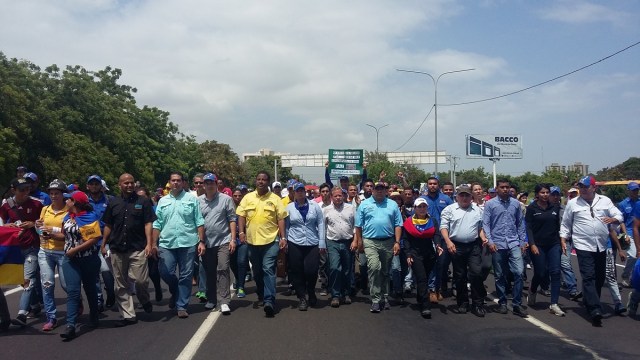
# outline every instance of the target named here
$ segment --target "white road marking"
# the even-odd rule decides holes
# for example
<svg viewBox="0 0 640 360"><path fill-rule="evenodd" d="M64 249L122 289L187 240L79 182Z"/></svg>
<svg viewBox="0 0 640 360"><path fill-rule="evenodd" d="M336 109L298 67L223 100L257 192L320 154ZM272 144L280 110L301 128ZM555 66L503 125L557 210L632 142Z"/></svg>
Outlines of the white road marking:
<svg viewBox="0 0 640 360"><path fill-rule="evenodd" d="M600 360L606 360L606 358L600 356L597 352L585 345L577 341L570 338L566 335L560 331L541 321L530 315L522 319L558 338L562 341L571 345L579 348L591 355L592 355L593 359ZM493 300L496 304L500 301L492 295L489 294L486 296Z"/></svg>
<svg viewBox="0 0 640 360"><path fill-rule="evenodd" d="M175 360L189 360L193 358L201 345L212 328L221 315L221 312L217 311L212 311L198 329L189 342Z"/></svg>

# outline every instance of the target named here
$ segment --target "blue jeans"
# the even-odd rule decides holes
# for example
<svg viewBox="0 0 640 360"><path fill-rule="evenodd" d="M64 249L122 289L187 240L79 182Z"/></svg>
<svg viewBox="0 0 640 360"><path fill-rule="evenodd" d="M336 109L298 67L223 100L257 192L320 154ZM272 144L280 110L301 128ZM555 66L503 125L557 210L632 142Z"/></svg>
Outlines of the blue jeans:
<svg viewBox="0 0 640 360"><path fill-rule="evenodd" d="M495 278L496 290L499 300L499 304L506 305L507 301L506 296L506 283L507 281L506 272L508 268L513 275L514 279L514 283L512 291L513 295L513 299L512 302L514 306L521 306L523 283L522 275L523 269L522 251L520 247L515 247L511 249L498 249L493 255L493 263Z"/></svg>
<svg viewBox="0 0 640 360"><path fill-rule="evenodd" d="M40 267L40 271L43 294L43 301L48 321L56 319L56 306L54 293L55 287L55 269L57 266L58 270L60 283L64 291L66 292L66 285L62 266L65 256L63 252L52 251L48 250L40 249L38 253L38 262Z"/></svg>
<svg viewBox="0 0 640 360"><path fill-rule="evenodd" d="M90 315L92 320L97 320L99 314L98 309L98 303L97 290L95 284L95 280L99 273L100 269L100 260L96 252L91 256L71 259L65 256L63 260L62 267L64 273L67 290L67 317L66 315L67 326L75 326L78 313L78 308L81 307L81 285L84 289L90 310Z"/></svg>
<svg viewBox="0 0 640 360"><path fill-rule="evenodd" d="M560 281L561 273L560 269L561 257L561 247L560 243L548 246L537 246L539 253L538 255L531 254L531 258L534 268L534 275L531 283L530 292L535 293L539 285L545 284L545 279L550 278L551 304L558 304L560 288Z"/></svg>
<svg viewBox="0 0 640 360"><path fill-rule="evenodd" d="M24 258L24 278L28 283L21 295L19 303L19 314L27 314L31 307L33 296L35 296L36 277L39 270L38 259L38 248L30 247L21 251Z"/></svg>
<svg viewBox="0 0 640 360"><path fill-rule="evenodd" d="M330 288L332 298L339 298L349 295L351 286L351 273L353 261L353 255L350 249L351 240L345 240L337 241L327 240L327 245L329 265L329 290Z"/></svg>
<svg viewBox="0 0 640 360"><path fill-rule="evenodd" d="M231 256L231 268L233 273L235 277L235 288L244 290L245 282L246 275L249 267L248 264L248 257L249 247L245 244L241 243L237 244L235 252Z"/></svg>
<svg viewBox="0 0 640 360"><path fill-rule="evenodd" d="M204 262L202 257L196 257L199 261L198 270L198 291L201 292L206 293L207 291L207 277L205 267L202 262ZM216 303L216 300L211 302Z"/></svg>
<svg viewBox="0 0 640 360"><path fill-rule="evenodd" d="M169 291L175 302L177 311L187 310L191 293L192 283L192 277L196 251L196 246L194 246L170 249L159 247L159 270L161 277L168 285ZM179 273L179 279L176 275L176 265Z"/></svg>
<svg viewBox="0 0 640 360"><path fill-rule="evenodd" d="M564 283L566 288L571 295L577 293L577 281L571 264L572 250L572 241L566 241L566 255L563 253L561 253L561 271Z"/></svg>
<svg viewBox="0 0 640 360"><path fill-rule="evenodd" d="M279 245L277 241L274 241L273 243L265 245L248 245L249 249L249 255L254 273L254 279L256 283L258 298L264 301L265 304L275 305L276 283L276 270L277 258L279 250Z"/></svg>

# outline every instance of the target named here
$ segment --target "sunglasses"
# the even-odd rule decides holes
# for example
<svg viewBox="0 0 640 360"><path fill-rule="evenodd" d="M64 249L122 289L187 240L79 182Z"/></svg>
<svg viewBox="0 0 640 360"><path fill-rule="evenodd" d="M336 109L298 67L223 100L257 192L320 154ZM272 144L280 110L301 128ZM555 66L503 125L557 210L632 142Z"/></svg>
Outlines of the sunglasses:
<svg viewBox="0 0 640 360"><path fill-rule="evenodd" d="M205 183L200 181L199 181L195 181L194 184L196 185L200 185Z"/></svg>

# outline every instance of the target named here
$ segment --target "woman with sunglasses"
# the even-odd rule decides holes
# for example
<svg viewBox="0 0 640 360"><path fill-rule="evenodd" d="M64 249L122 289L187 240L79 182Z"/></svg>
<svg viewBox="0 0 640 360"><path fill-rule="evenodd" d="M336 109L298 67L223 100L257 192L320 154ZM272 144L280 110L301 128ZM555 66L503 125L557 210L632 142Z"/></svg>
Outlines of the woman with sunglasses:
<svg viewBox="0 0 640 360"><path fill-rule="evenodd" d="M439 236L438 225L435 220L430 217L428 213L428 206L425 198L417 198L414 203L414 215L405 219L403 224L402 235L403 245L407 258L407 265L411 267L416 280L417 290L417 302L420 308L422 317L426 319L431 319L431 304L428 297L428 277L436 262L438 255L442 253L442 249L438 244L440 243Z"/></svg>
<svg viewBox="0 0 640 360"><path fill-rule="evenodd" d="M40 236L40 248L38 256L43 294L43 299L47 320L42 329L44 331L51 331L57 326L56 311L56 306L54 293L55 287L55 269L58 268L60 284L66 293L66 285L62 265L65 255L64 250L65 238L62 231L63 219L68 215L68 211L65 201L64 195L67 191L67 185L59 179L55 179L49 185L48 190L52 203L44 207L40 215L40 219L36 223L37 231Z"/></svg>
<svg viewBox="0 0 640 360"><path fill-rule="evenodd" d="M98 242L102 236L99 223L100 219L94 211L86 194L77 190L65 201L69 211L63 221L63 231L65 238L64 252L66 256L62 265L67 287L67 326L65 332L59 335L66 340L70 340L76 337L76 324L78 313L78 309L81 305L81 284L84 289L90 309L90 326L94 328L98 326L98 318L99 314L97 289L95 285L95 280L100 271L101 262L98 255L99 251Z"/></svg>
<svg viewBox="0 0 640 360"><path fill-rule="evenodd" d="M559 204L553 204L549 201L550 189L550 184L538 184L535 188L535 194L536 200L527 207L526 211L525 220L531 257L534 267L534 275L530 285L527 303L531 307L536 306L536 292L538 287L545 279L550 277L550 287L551 293L549 311L558 316L565 316L565 312L558 305L561 277L561 257L562 249L560 241L560 211Z"/></svg>

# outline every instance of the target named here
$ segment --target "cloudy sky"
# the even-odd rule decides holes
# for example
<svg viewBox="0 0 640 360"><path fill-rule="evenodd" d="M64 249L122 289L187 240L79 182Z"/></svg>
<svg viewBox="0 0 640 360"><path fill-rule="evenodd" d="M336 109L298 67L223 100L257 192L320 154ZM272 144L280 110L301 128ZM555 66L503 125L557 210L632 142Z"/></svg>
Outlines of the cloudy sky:
<svg viewBox="0 0 640 360"><path fill-rule="evenodd" d="M582 71L528 91L495 100L460 106L443 105L485 99L516 91L572 71L610 55L640 41L640 2L623 0L597 1L564 0L554 1L499 0L469 1L441 0L397 1L244 1L94 0L22 1L0 0L0 50L8 57L26 59L38 65L81 65L93 71L109 66L124 70L123 83L136 87L139 106L150 105L168 111L184 133L195 135L199 141L210 139L229 144L239 154L266 148L294 154L326 153L328 148L358 148L376 150L375 131L364 124L389 125L380 131L380 151L430 151L434 149L434 113L418 128L434 103L434 85L429 77L395 71L399 68L428 72L436 77L443 72L475 68L471 71L442 76L438 89L438 148L461 158L458 166L465 169L481 166L491 170L491 161L465 159L465 134L522 134L524 159L499 161L498 171L518 175L526 171L540 172L552 162L568 164L578 161L589 164L592 171L620 163L630 156L639 156L638 131L640 108L640 44Z"/></svg>

